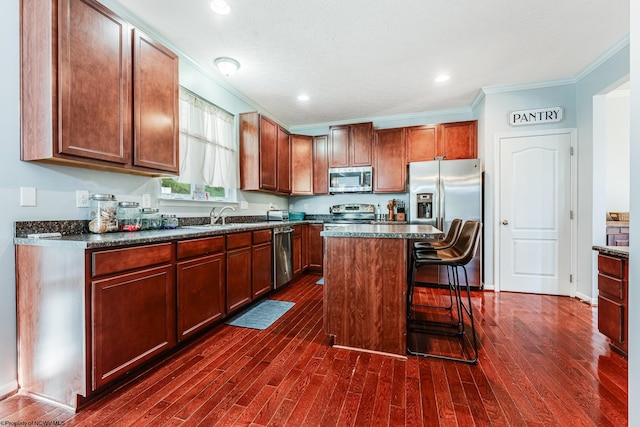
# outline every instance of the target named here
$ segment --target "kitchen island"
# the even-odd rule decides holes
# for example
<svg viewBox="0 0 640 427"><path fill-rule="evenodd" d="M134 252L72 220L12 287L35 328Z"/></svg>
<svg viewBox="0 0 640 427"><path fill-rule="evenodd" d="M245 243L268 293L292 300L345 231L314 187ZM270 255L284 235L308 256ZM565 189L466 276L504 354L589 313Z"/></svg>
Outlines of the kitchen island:
<svg viewBox="0 0 640 427"><path fill-rule="evenodd" d="M371 224L357 224L321 232L324 239L324 296L323 307L325 333L334 337L334 346L402 357L406 357L406 309L408 254L407 246L410 239L437 240L443 236L443 232L429 225L395 224L391 225Z"/></svg>

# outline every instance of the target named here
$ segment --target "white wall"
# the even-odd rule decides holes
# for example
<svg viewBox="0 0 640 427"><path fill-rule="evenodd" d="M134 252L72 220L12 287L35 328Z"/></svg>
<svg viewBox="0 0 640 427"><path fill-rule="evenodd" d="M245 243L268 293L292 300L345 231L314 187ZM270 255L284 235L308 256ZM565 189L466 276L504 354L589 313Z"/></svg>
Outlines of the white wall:
<svg viewBox="0 0 640 427"><path fill-rule="evenodd" d="M606 197L606 212L629 212L630 165L629 159L630 149L629 141L630 135L629 94L629 90L616 90L606 96Z"/></svg>
<svg viewBox="0 0 640 427"><path fill-rule="evenodd" d="M557 86L508 91L487 89L484 100L480 104L478 112L484 119L481 128L479 150L480 156L484 159L485 175L484 198L484 263L485 285L490 288L494 286L494 263L498 255L493 241L497 236L499 219L494 211L494 206L496 194L496 180L498 165L496 159L498 152L497 137L504 134L542 130L574 128L576 124L575 89L573 84L563 84ZM564 119L558 123L513 127L508 124L508 116L510 111L550 107L560 106L564 108Z"/></svg>
<svg viewBox="0 0 640 427"><path fill-rule="evenodd" d="M631 325L629 333L628 386L628 426L640 426L640 398L640 285L640 245L640 227L630 227L630 259L635 261L629 263L629 308L629 325ZM630 162L634 165L640 165L640 88L640 28L638 24L640 20L640 2L630 1L631 38L630 65L631 74L630 115L631 119L630 126ZM640 218L640 170L637 166L631 169L630 206L630 219Z"/></svg>

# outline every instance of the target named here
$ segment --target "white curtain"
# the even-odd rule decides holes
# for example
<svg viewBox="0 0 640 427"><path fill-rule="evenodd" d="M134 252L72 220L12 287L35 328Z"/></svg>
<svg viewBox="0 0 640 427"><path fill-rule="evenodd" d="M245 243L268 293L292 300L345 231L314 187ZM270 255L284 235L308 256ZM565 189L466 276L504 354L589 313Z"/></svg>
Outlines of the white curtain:
<svg viewBox="0 0 640 427"><path fill-rule="evenodd" d="M237 188L237 149L233 132L234 118L231 114L200 98L185 90L180 89L180 168L181 174L177 181L195 184L204 184L214 187Z"/></svg>

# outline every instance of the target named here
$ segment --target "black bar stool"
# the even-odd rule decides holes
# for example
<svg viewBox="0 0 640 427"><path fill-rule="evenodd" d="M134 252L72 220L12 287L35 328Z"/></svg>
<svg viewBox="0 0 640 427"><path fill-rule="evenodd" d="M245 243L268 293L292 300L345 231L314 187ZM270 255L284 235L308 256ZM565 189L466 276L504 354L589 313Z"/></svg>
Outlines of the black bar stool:
<svg viewBox="0 0 640 427"><path fill-rule="evenodd" d="M461 229L462 221L460 218L456 218L451 221L450 227L444 239L440 241L428 242L414 242L414 250L429 250L444 249L453 246L453 245L457 239Z"/></svg>
<svg viewBox="0 0 640 427"><path fill-rule="evenodd" d="M431 251L414 251L412 272L409 284L407 306L407 325L408 331L419 333L459 336L464 341L466 334L464 318L465 313L469 319L471 330L471 343L474 354L469 357L454 357L428 352L413 351L408 345L407 350L410 355L414 355L475 364L478 360L478 353L470 289L466 267L477 251L479 240L481 224L477 221L466 221L462 227L458 238L453 246L444 249ZM455 295L457 318L453 323L446 322L424 321L413 318L413 297L416 273L419 268L432 265L447 266L449 273L449 285ZM467 302L463 301L459 273L459 269L463 270L467 297Z"/></svg>
<svg viewBox="0 0 640 427"><path fill-rule="evenodd" d="M415 286L425 286L429 287L433 286L437 286L437 284L417 282L415 280L415 276L411 276L411 272L413 271L413 263L416 257L416 252L426 252L448 248L454 245L460 234L461 227L463 222L461 218L454 218L451 222L448 232L444 239L440 241L428 242L415 242L410 264L408 280L412 281ZM422 305L421 306L433 308L439 308L447 310L451 310L453 306L453 290L451 286L449 286L449 305L444 306ZM447 277L449 284L452 284L451 277ZM447 275L449 276L450 273L447 267Z"/></svg>

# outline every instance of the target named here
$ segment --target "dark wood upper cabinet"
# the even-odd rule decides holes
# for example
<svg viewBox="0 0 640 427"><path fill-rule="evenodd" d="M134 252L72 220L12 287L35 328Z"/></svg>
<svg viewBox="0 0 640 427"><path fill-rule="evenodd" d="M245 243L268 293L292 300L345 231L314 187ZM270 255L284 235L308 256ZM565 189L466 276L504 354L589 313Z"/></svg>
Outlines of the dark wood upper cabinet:
<svg viewBox="0 0 640 427"><path fill-rule="evenodd" d="M291 193L291 143L290 134L278 125L277 132L277 192L287 194Z"/></svg>
<svg viewBox="0 0 640 427"><path fill-rule="evenodd" d="M314 195L314 174L313 163L314 145L313 137L301 135L291 135L291 141L292 159L291 163L292 183L292 195Z"/></svg>
<svg viewBox="0 0 640 427"><path fill-rule="evenodd" d="M173 172L177 174L179 170L179 158L178 153L179 127L178 56L165 47L138 30L134 30L133 65L133 74L134 148L134 165L136 166Z"/></svg>
<svg viewBox="0 0 640 427"><path fill-rule="evenodd" d="M437 145L438 125L426 125L422 126L406 127L406 136L407 140L406 144L407 156L407 162L414 162L434 160L437 154Z"/></svg>
<svg viewBox="0 0 640 427"><path fill-rule="evenodd" d="M321 135L313 137L313 193L317 195L320 194L328 194L328 170L329 166L328 159L328 143L329 135Z"/></svg>
<svg viewBox="0 0 640 427"><path fill-rule="evenodd" d="M468 121L464 122L445 123L439 125L438 145L439 155L444 156L446 160L465 159L477 158L477 121Z"/></svg>
<svg viewBox="0 0 640 427"><path fill-rule="evenodd" d="M432 160L439 156L444 156L446 160L465 159L477 158L477 121L465 121L421 126L407 127L407 162L427 161Z"/></svg>
<svg viewBox="0 0 640 427"><path fill-rule="evenodd" d="M105 170L158 176L178 173L178 99L177 56L147 37L135 32L130 25L98 2L91 0L23 0L22 5L21 38L21 107L22 133L21 160L39 161ZM155 115L162 112L162 121Z"/></svg>
<svg viewBox="0 0 640 427"><path fill-rule="evenodd" d="M374 187L374 192L387 193L401 193L406 191L406 157L405 153L406 137L407 130L404 128L396 128L392 129L386 129L376 130L374 134L374 162L373 169L374 177L373 181Z"/></svg>
<svg viewBox="0 0 640 427"><path fill-rule="evenodd" d="M240 113L240 168L241 190L247 190L275 192L287 194L291 193L291 151L289 134L271 119L256 112Z"/></svg>
<svg viewBox="0 0 640 427"><path fill-rule="evenodd" d="M330 127L329 152L328 154L329 162L329 167L337 167L370 166L372 163L372 149L373 127L371 122L357 124L333 126Z"/></svg>

